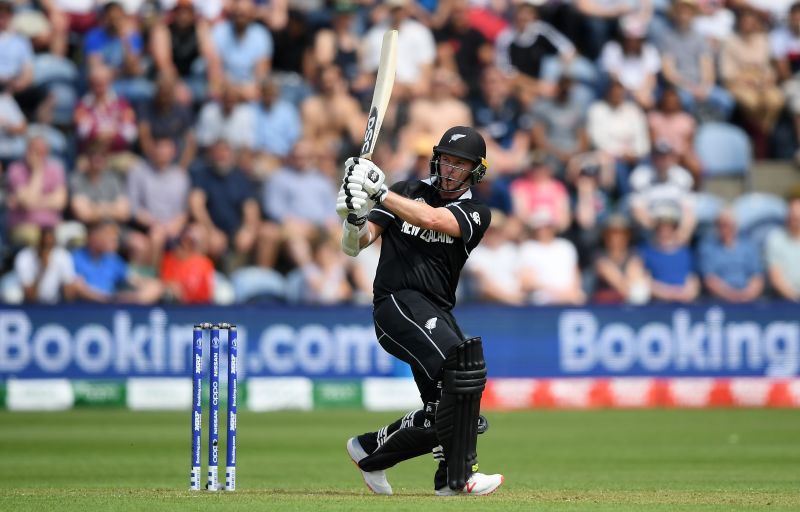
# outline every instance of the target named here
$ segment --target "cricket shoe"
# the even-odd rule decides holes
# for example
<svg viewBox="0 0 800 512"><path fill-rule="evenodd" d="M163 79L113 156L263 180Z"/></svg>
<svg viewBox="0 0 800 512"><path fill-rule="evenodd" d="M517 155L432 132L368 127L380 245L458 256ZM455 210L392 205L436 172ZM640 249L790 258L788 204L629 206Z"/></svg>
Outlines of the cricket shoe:
<svg viewBox="0 0 800 512"><path fill-rule="evenodd" d="M363 448L356 437L351 437L347 443L347 450L351 459L356 465L361 473L366 484L370 490L377 494L384 495L392 495L392 489L386 477L385 471L382 470L369 472L361 470L358 466L359 461L367 457L368 453Z"/></svg>
<svg viewBox="0 0 800 512"><path fill-rule="evenodd" d="M462 490L454 490L447 486L435 490L436 496L478 496L489 495L498 489L504 481L503 475L499 474L488 475L480 473L473 473Z"/></svg>

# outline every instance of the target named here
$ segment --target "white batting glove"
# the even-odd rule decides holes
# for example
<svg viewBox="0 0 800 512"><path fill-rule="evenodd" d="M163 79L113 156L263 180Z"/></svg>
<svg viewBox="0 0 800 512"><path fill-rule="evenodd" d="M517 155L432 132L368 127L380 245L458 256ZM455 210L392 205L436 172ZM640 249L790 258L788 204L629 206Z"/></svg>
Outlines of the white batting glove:
<svg viewBox="0 0 800 512"><path fill-rule="evenodd" d="M352 224L360 226L364 223L373 203L367 196L360 185L352 183L344 183L338 192L336 210L340 218L347 221Z"/></svg>
<svg viewBox="0 0 800 512"><path fill-rule="evenodd" d="M388 187L384 184L385 178L384 172L375 164L371 161L363 158L351 157L345 162L345 182L352 184L360 184L370 199L379 204L383 201L388 193Z"/></svg>

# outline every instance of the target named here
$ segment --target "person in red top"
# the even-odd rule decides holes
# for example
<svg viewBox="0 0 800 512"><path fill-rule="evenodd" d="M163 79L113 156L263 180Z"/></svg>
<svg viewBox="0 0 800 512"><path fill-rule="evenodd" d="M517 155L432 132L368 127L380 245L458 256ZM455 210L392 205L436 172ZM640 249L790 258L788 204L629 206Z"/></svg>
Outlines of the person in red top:
<svg viewBox="0 0 800 512"><path fill-rule="evenodd" d="M161 278L165 285L168 293L178 302L184 304L194 304L211 303L213 296L214 267L211 260L205 253L204 228L197 224L190 224L182 232L177 245L174 249L166 253L162 261L161 272Z"/></svg>
<svg viewBox="0 0 800 512"><path fill-rule="evenodd" d="M519 219L528 220L534 212L545 210L550 214L559 233L568 228L571 222L571 218L568 193L563 183L552 177L552 168L548 161L548 155L542 151L534 151L530 156L530 162L524 174L511 183L510 188L514 213Z"/></svg>
<svg viewBox="0 0 800 512"><path fill-rule="evenodd" d="M137 128L134 110L125 99L115 94L111 87L113 71L101 63L92 68L89 78L90 86L90 92L82 98L76 108L75 115L75 124L80 147L85 149L90 143L98 142L108 147L112 153L127 151L135 141L137 136Z"/></svg>

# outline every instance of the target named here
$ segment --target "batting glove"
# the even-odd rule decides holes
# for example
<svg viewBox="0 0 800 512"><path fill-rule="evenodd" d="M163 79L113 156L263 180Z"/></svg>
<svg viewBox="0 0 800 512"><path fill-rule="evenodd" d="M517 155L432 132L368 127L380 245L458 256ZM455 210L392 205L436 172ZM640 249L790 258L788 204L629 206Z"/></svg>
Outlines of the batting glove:
<svg viewBox="0 0 800 512"><path fill-rule="evenodd" d="M368 198L360 185L352 183L344 183L340 189L337 198L336 211L340 218L347 221L352 224L359 226L363 225L373 204Z"/></svg>
<svg viewBox="0 0 800 512"><path fill-rule="evenodd" d="M368 197L377 204L381 203L389 192L388 187L384 184L385 178L384 172L375 164L371 161L366 159L355 157L351 157L345 163L345 176L344 180L348 183L361 185L363 191L367 193Z"/></svg>

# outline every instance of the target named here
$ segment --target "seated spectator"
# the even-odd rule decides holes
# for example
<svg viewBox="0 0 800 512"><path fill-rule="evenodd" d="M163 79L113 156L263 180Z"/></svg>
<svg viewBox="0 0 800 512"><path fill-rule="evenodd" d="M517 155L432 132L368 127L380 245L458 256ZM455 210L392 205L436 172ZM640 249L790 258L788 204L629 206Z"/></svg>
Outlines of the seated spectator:
<svg viewBox="0 0 800 512"><path fill-rule="evenodd" d="M267 79L261 84L260 91L261 97L255 113L255 140L254 149L258 154L259 158L268 160L267 169L273 170L287 157L291 149L302 135L303 126L299 112L293 104L280 98L280 87L276 79ZM330 112L325 113L330 116Z"/></svg>
<svg viewBox="0 0 800 512"><path fill-rule="evenodd" d="M138 113L138 127L139 143L144 155L151 159L154 151L154 143L155 139L170 138L178 150L178 165L182 168L187 169L194 159L196 154L196 143L193 130L193 114L190 108L176 101L176 90L177 82L167 75L158 78L155 95L152 100L142 103Z"/></svg>
<svg viewBox="0 0 800 512"><path fill-rule="evenodd" d="M602 187L603 175L613 173L612 165L604 165L599 160L586 159L581 163L576 176L571 176L570 199L571 209L574 213L574 220L571 231L571 238L576 244L581 257L581 267L589 263L586 258L598 244L600 237L600 227L609 213L611 201L609 196Z"/></svg>
<svg viewBox="0 0 800 512"><path fill-rule="evenodd" d="M691 303L698 297L700 289L700 282L696 275L691 252L687 244L680 235L678 231L680 211L672 206L662 206L653 212L654 232L652 241L646 243L639 251L643 260L645 267L652 279L651 288L651 294L654 299L667 302Z"/></svg>
<svg viewBox="0 0 800 512"><path fill-rule="evenodd" d="M687 243L693 234L696 223L695 205L692 195L693 180L690 173L678 164L671 146L666 141L658 141L653 148L651 163L638 166L630 176L630 204L633 216L637 223L646 230L655 229L656 220L654 216L655 211L665 206L676 209L680 214L680 222L678 237L681 243Z"/></svg>
<svg viewBox="0 0 800 512"><path fill-rule="evenodd" d="M650 152L650 143L645 113L636 103L625 100L625 88L618 81L612 81L609 87L604 100L594 102L589 108L587 118L587 130L592 146L615 160L617 185L622 193L627 192L629 172Z"/></svg>
<svg viewBox="0 0 800 512"><path fill-rule="evenodd" d="M312 246L312 259L310 263L301 268L305 284L304 301L311 304L336 304L348 301L352 295L352 289L348 281L346 271L347 259L341 249L337 240L330 236L324 235L315 240Z"/></svg>
<svg viewBox="0 0 800 512"><path fill-rule="evenodd" d="M168 138L155 140L152 162L135 166L128 175L128 190L133 221L136 227L147 234L150 239L152 252L152 265L158 266L165 243L176 238L182 231L187 221L187 203L190 185L187 171L174 164L176 149L172 140Z"/></svg>
<svg viewBox="0 0 800 512"><path fill-rule="evenodd" d="M162 262L160 275L165 288L165 294L172 300L181 304L207 304L212 301L214 284L214 265L205 252L205 230L199 224L188 224L178 238L177 246L165 254Z"/></svg>
<svg viewBox="0 0 800 512"><path fill-rule="evenodd" d="M732 210L726 209L721 212L717 219L717 236L701 245L699 253L699 267L703 282L712 297L728 302L737 303L753 302L761 296L764 288L764 271L761 257L756 248L749 240L737 235L737 224Z"/></svg>
<svg viewBox="0 0 800 512"><path fill-rule="evenodd" d="M529 294L529 302L540 305L547 304L578 305L585 302L585 295L581 287L581 280L578 264L578 254L572 243L565 239L556 237L557 231L555 219L548 210L540 210L535 212L526 219L532 231L532 238L522 243L519 252L519 278L523 291Z"/></svg>
<svg viewBox="0 0 800 512"><path fill-rule="evenodd" d="M23 288L25 302L36 303L54 304L63 301L71 301L74 297L74 287L76 276L72 258L69 252L65 249L56 245L55 233L53 227L45 227L41 231L37 247L26 247L17 254L14 260L14 269L17 277Z"/></svg>
<svg viewBox="0 0 800 512"><path fill-rule="evenodd" d="M770 284L780 298L796 302L800 302L800 256L800 194L795 194L789 200L789 208L785 229L777 229L770 233L766 241L766 252L765 256Z"/></svg>
<svg viewBox="0 0 800 512"><path fill-rule="evenodd" d="M193 220L206 229L207 252L212 259L218 260L226 254L230 247L234 252L236 263L248 263L251 253L255 252L255 261L258 266L271 268L275 265L279 243L279 228L272 222L262 222L257 195L257 187L236 165L235 156L229 144L221 139L210 148L207 160L193 175L191 192L189 198L189 208Z"/></svg>
<svg viewBox="0 0 800 512"><path fill-rule="evenodd" d="M142 59L143 41L135 22L125 12L120 1L111 1L103 4L98 26L88 32L84 40L84 48L90 72L99 65L104 65L112 71L114 89L116 93L135 103L149 98L153 92L152 83L144 77L145 69Z"/></svg>
<svg viewBox="0 0 800 512"><path fill-rule="evenodd" d="M0 169L4 169L13 161L22 158L25 152L25 136L28 126L24 115L15 100L12 94L6 90L0 92Z"/></svg>
<svg viewBox="0 0 800 512"><path fill-rule="evenodd" d="M771 54L777 70L778 77L787 101L787 107L791 112L794 124L796 138L800 147L800 3L795 2L789 12L788 25L774 29L770 35ZM800 165L800 148L795 152L795 162Z"/></svg>
<svg viewBox="0 0 800 512"><path fill-rule="evenodd" d="M697 155L694 150L694 141L696 129L696 123L693 117L682 109L679 95L674 88L666 88L663 92L656 109L652 110L648 115L648 120L651 141L665 141L670 145L677 159L678 164L690 171L697 185L701 179L701 164Z"/></svg>
<svg viewBox="0 0 800 512"><path fill-rule="evenodd" d="M582 53L586 54L590 59L596 59L604 44L611 39L618 28L618 20L626 16L637 16L644 24L648 23L652 14L652 3L648 0L633 1L627 0L575 0L574 3L577 10L583 17L585 22L585 31L582 43Z"/></svg>
<svg viewBox="0 0 800 512"><path fill-rule="evenodd" d="M603 226L602 239L602 246L595 258L594 267L596 278L592 300L597 303L604 304L617 304L625 302L636 304L643 304L649 300L650 288L642 259L631 246L631 232L629 224L626 218L620 215L611 215L606 220Z"/></svg>
<svg viewBox="0 0 800 512"><path fill-rule="evenodd" d="M68 32L83 35L95 26L97 19L97 0L55 0L52 2L46 2L52 4L61 14L66 17L66 28ZM67 37L68 33L63 36Z"/></svg>
<svg viewBox="0 0 800 512"><path fill-rule="evenodd" d="M535 212L546 210L550 217L557 232L562 232L570 225L571 219L569 204L569 197L565 186L552 176L552 171L547 154L537 150L530 154L530 162L522 176L511 182L510 190L515 217L525 220L529 219Z"/></svg>
<svg viewBox="0 0 800 512"><path fill-rule="evenodd" d="M118 174L109 169L107 149L100 143L94 143L87 148L86 155L86 166L85 170L73 172L70 178L70 207L73 217L84 224L90 224L103 219L110 219L121 224L127 223L130 219L130 205L127 195L127 191Z"/></svg>
<svg viewBox="0 0 800 512"><path fill-rule="evenodd" d="M474 298L481 301L512 305L523 305L527 303L527 295L523 291L517 270L519 263L519 248L515 242L509 240L505 232L507 219L503 213L494 209L491 213L491 223L485 233L481 243L472 251L466 264L465 269L471 278Z"/></svg>
<svg viewBox="0 0 800 512"><path fill-rule="evenodd" d="M165 76L179 80L179 86L175 92L181 103L192 101L200 101L208 95L215 96L220 90L222 76L219 57L215 50L209 22L198 15L191 0L177 0L165 22L159 22L151 29L148 46L159 76ZM200 66L206 68L204 73L199 71Z"/></svg>
<svg viewBox="0 0 800 512"><path fill-rule="evenodd" d="M374 80L366 78L375 76L380 60L380 52L383 35L387 29L399 29L397 54L404 56L397 61L396 76L392 96L393 100L409 99L427 94L430 86L430 79L436 55L435 39L429 28L411 17L411 0L389 0L385 3L389 10L389 15L381 22L373 26L365 35L362 40L361 63L362 77L357 81L361 84L371 84L360 92L367 92L371 98Z"/></svg>
<svg viewBox="0 0 800 512"><path fill-rule="evenodd" d="M549 153L555 158L559 175L563 173L569 160L573 157L588 150L589 146L586 130L586 110L585 106L574 93L574 83L572 77L563 73L558 82L555 96L551 98L541 98L534 103L531 112L533 118L532 137L535 146Z"/></svg>
<svg viewBox="0 0 800 512"><path fill-rule="evenodd" d="M24 36L15 32L12 27L12 18L14 11L14 2L7 0L0 0L0 91L12 94L23 111L30 115L34 112L35 108L43 98L41 92L33 87L33 65L34 55L30 40Z"/></svg>
<svg viewBox="0 0 800 512"><path fill-rule="evenodd" d="M354 82L359 76L359 68L358 55L361 44L356 26L358 22L358 15L359 5L355 2L344 0L334 2L331 26L319 29L314 36L313 49L313 59L314 65L313 76L319 76L320 69L332 65L337 66L341 71L346 83Z"/></svg>
<svg viewBox="0 0 800 512"><path fill-rule="evenodd" d="M293 149L286 165L276 172L266 184L263 197L263 209L270 219L280 224L283 229L282 235L287 245L291 259L298 268L311 262L311 241L320 234L337 230L339 223L335 213L336 187L331 179L319 170L314 144L307 140L300 140Z"/></svg>
<svg viewBox="0 0 800 512"><path fill-rule="evenodd" d="M548 23L541 21L538 8L533 2L515 2L512 24L499 34L495 42L496 54L495 61L499 69L508 76L512 77L515 87L519 88L524 100L529 101L541 94L550 93L542 89L539 79L543 59L549 55L559 55L565 62L571 60L575 55L575 47L565 36Z"/></svg>
<svg viewBox="0 0 800 512"><path fill-rule="evenodd" d="M7 225L14 243L22 245L32 245L33 240L38 239L39 229L46 227L54 227L61 222L67 202L67 187L64 169L60 162L50 157L50 152L47 140L39 135L29 136L25 159L10 164L7 174L7 190L8 196L6 202L8 210Z"/></svg>
<svg viewBox="0 0 800 512"><path fill-rule="evenodd" d="M715 56L717 55L722 44L729 37L733 34L735 22L735 15L724 0L698 0L699 12L695 18L693 24L695 30L707 40Z"/></svg>
<svg viewBox="0 0 800 512"><path fill-rule="evenodd" d="M752 10L746 8L739 11L735 33L723 43L720 58L720 74L724 85L732 94L745 115L751 135L754 139L754 149L758 158L767 156L767 137L771 132L783 108L784 96L777 84L775 71L771 64L769 42L762 26L762 22Z"/></svg>
<svg viewBox="0 0 800 512"><path fill-rule="evenodd" d="M200 110L195 130L198 145L202 148L208 148L221 139L225 139L234 150L252 150L255 144L255 108L252 103L242 101L236 87L226 83L222 87L221 99L207 102Z"/></svg>
<svg viewBox="0 0 800 512"><path fill-rule="evenodd" d="M487 145L487 158L492 164L492 173L509 174L516 174L524 163L530 144L529 127L523 114L524 108L520 102L512 93L511 80L505 76L495 67L487 67L481 76L479 97L473 100L471 107L476 128L482 132Z"/></svg>
<svg viewBox="0 0 800 512"><path fill-rule="evenodd" d="M273 53L273 41L269 30L255 21L255 6L253 0L235 0L230 3L227 18L213 27L212 36L216 52L220 57L225 79L237 88L241 97L251 101L258 98L258 85L269 75Z"/></svg>
<svg viewBox="0 0 800 512"><path fill-rule="evenodd" d="M693 23L698 10L698 0L679 0L674 3L672 12L673 28L664 39L664 46L662 50L662 68L664 78L672 87L676 88L684 107L691 113L697 113L704 119L715 118L721 120L727 120L734 106L733 99L727 91L716 85L716 71L713 52L706 38L698 31Z"/></svg>
<svg viewBox="0 0 800 512"><path fill-rule="evenodd" d="M119 302L123 303L152 304L160 298L162 291L161 283L153 279L142 278L131 274L127 265L117 252L119 247L119 229L116 223L106 220L90 225L86 247L73 251L73 260L78 277L75 287L76 298L89 302L104 303Z"/></svg>
<svg viewBox="0 0 800 512"><path fill-rule="evenodd" d="M117 96L111 88L112 71L103 65L97 65L91 71L89 77L90 92L81 99L75 111L75 123L76 133L80 147L85 148L92 143L99 143L106 146L113 153L119 153L129 151L137 138L137 130L134 110L124 98Z"/></svg>
<svg viewBox="0 0 800 512"><path fill-rule="evenodd" d="M645 42L647 27L639 18L632 16L627 16L621 19L621 29L622 35L621 42L609 41L603 48L600 58L600 66L613 80L618 81L623 85L630 97L638 103L642 108L647 109L652 108L655 98L656 79L661 67L661 63L658 51L652 44Z"/></svg>

